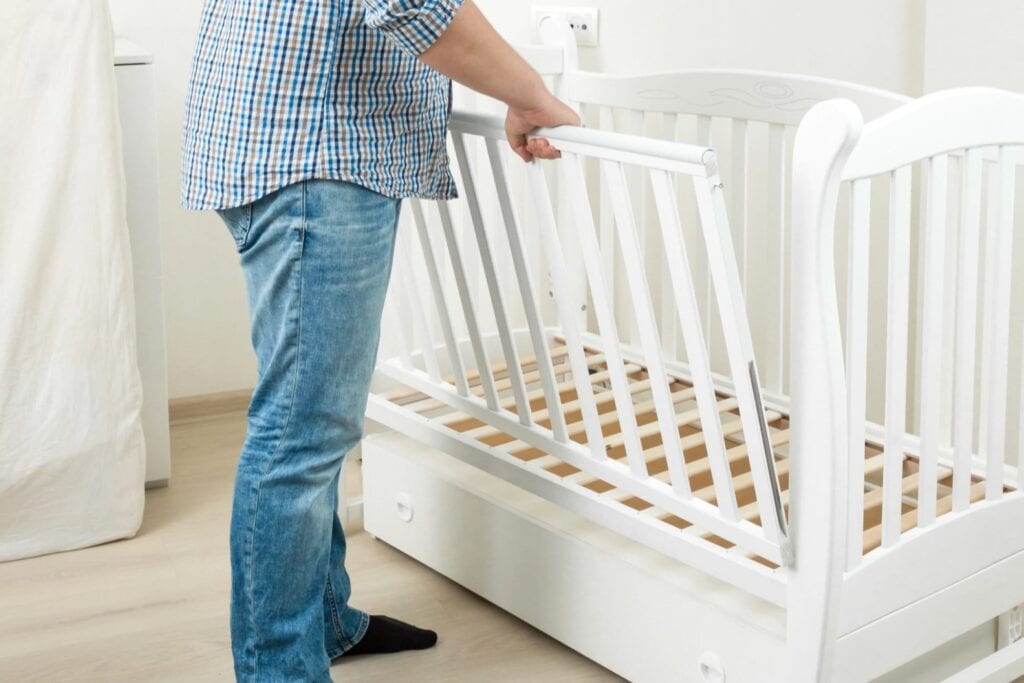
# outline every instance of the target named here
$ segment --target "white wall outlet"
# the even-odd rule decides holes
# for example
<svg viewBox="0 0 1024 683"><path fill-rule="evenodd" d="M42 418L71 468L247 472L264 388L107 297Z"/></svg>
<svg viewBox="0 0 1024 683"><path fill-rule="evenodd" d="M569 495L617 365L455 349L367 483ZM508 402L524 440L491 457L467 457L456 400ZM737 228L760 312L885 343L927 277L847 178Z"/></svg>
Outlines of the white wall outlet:
<svg viewBox="0 0 1024 683"><path fill-rule="evenodd" d="M551 18L563 22L571 27L575 34L578 46L598 46L599 14L597 8L592 8L565 6L539 5L532 8L532 25L536 33L544 19Z"/></svg>
<svg viewBox="0 0 1024 683"><path fill-rule="evenodd" d="M999 617L998 647L1002 648L1014 643L1024 638L1024 605L1019 605Z"/></svg>

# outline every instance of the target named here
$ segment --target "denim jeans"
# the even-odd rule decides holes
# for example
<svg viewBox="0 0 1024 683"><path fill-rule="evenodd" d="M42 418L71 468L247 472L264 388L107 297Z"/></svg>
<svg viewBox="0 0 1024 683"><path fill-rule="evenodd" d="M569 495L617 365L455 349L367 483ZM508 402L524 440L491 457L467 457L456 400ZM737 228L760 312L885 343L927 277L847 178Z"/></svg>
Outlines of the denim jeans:
<svg viewBox="0 0 1024 683"><path fill-rule="evenodd" d="M248 413L248 429L237 470L230 533L232 581L231 638L237 680L248 682L328 682L330 660L352 647L365 635L369 615L348 605L352 586L344 565L346 542L337 513L339 475L344 456L361 439L369 385L379 340L382 308L391 269L400 202L347 182L311 180L286 187L245 206L218 211L235 240L244 273L249 301L253 344L258 358L258 380Z"/></svg>

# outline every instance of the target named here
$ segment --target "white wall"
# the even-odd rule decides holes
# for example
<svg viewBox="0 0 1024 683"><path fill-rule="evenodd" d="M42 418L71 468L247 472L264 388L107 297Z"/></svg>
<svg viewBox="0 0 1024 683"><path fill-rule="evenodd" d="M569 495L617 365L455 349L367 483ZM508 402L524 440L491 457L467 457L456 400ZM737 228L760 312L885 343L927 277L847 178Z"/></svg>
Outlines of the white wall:
<svg viewBox="0 0 1024 683"><path fill-rule="evenodd" d="M582 49L582 66L608 72L629 72L702 67L736 67L799 72L855 81L914 94L920 92L923 39L924 0L861 0L855 3L836 0L773 0L767 3L742 0L546 0L534 4L598 7L600 11L600 47ZM528 3L500 0L476 0L505 35L516 42L530 38Z"/></svg>
<svg viewBox="0 0 1024 683"><path fill-rule="evenodd" d="M924 87L927 92L957 86L980 85L1004 88L1024 92L1024 50L1020 49L1024 31L1024 4L1017 0L928 0L926 14L925 68Z"/></svg>
<svg viewBox="0 0 1024 683"><path fill-rule="evenodd" d="M598 6L601 11L600 47L583 49L582 66L612 72L645 71L695 67L742 67L801 72L850 80L914 94L953 84L981 82L1024 90L1024 55L1018 48L1018 36L1024 33L1024 10L1018 0L926 0L841 2L837 0L713 0L560 0L560 4ZM248 341L246 300L234 246L215 215L187 213L178 204L178 173L181 114L195 34L203 1L110 0L117 31L156 53L160 97L161 202L171 397L176 397L250 387L255 380L255 361ZM529 3L504 0L476 0L497 26L513 43L530 40Z"/></svg>
<svg viewBox="0 0 1024 683"><path fill-rule="evenodd" d="M248 340L248 317L243 282L232 240L215 214L189 212L180 207L178 183L179 151L183 103L191 62L191 56L203 0L110 0L116 31L155 53L157 70L160 164L161 217L167 332L169 390L171 398L252 387L255 381L255 358Z"/></svg>

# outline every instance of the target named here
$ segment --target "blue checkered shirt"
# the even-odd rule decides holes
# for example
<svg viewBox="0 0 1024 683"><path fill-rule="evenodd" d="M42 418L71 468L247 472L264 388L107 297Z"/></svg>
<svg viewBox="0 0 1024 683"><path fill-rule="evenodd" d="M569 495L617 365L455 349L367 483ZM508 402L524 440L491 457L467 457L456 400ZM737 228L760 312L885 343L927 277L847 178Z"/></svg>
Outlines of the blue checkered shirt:
<svg viewBox="0 0 1024 683"><path fill-rule="evenodd" d="M185 110L182 158L182 202L191 209L239 207L295 182L311 178L347 180L392 197L452 198L455 194L445 141L451 98L451 82L416 59L446 30L462 0L206 0L196 47Z"/></svg>

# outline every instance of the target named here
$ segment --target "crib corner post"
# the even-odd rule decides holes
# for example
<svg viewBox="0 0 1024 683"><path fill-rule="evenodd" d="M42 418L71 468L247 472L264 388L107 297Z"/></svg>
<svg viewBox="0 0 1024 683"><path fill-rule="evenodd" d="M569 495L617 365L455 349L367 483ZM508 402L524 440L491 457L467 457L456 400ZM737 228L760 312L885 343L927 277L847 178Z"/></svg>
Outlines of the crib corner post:
<svg viewBox="0 0 1024 683"><path fill-rule="evenodd" d="M846 390L835 279L833 237L837 200L843 169L858 140L863 123L859 110L850 101L836 100L818 104L804 118L797 133L793 158L791 363L792 433L790 456L790 521L793 559L788 569L787 630L788 680L799 683L830 680L838 626L839 595L842 585L846 536Z"/></svg>

